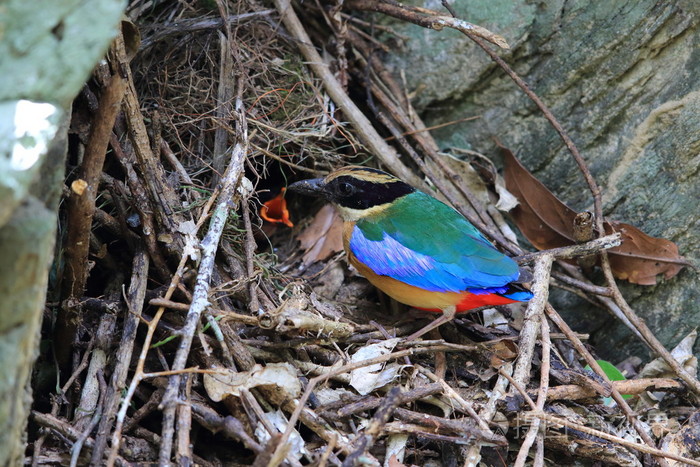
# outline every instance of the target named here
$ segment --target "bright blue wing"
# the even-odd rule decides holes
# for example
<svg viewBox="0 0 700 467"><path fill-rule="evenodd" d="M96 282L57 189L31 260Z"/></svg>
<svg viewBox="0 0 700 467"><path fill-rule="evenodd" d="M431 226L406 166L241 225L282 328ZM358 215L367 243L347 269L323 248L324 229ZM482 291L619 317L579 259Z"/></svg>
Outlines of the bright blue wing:
<svg viewBox="0 0 700 467"><path fill-rule="evenodd" d="M460 292L467 289L502 287L518 278L519 272L517 263L494 248L474 226L452 208L421 192L414 192L397 200L389 207L377 215L369 216L358 221L353 231L349 246L356 258L375 272L430 291L449 292Z"/></svg>

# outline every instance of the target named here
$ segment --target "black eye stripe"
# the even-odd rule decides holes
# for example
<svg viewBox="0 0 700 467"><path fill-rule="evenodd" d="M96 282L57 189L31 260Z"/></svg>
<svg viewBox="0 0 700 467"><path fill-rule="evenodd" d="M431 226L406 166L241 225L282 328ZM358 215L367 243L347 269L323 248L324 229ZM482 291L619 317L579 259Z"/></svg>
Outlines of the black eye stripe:
<svg viewBox="0 0 700 467"><path fill-rule="evenodd" d="M366 209L375 206L391 202L398 198L415 191L413 187L401 181L385 182L373 182L361 179L348 175L343 175L331 181L328 185L331 193L332 201L344 207L355 209ZM353 189L348 190L345 185L350 185Z"/></svg>

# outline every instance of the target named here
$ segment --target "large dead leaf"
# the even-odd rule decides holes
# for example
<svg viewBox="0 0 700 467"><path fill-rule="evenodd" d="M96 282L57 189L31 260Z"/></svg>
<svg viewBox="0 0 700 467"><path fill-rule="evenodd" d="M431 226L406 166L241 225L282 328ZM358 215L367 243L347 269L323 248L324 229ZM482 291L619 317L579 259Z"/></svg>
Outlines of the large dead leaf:
<svg viewBox="0 0 700 467"><path fill-rule="evenodd" d="M677 245L669 240L649 236L632 225L613 221L605 221L604 226L607 234L620 231L622 239L622 245L609 250L610 263L612 270L616 277L627 280L633 283L643 285L655 285L657 274L663 274L665 279L669 279L678 274L683 267L690 264L679 254Z"/></svg>
<svg viewBox="0 0 700 467"><path fill-rule="evenodd" d="M505 179L507 189L517 197L521 203L511 211L514 221L525 237L537 248L541 250L560 247L574 244L574 221L577 213L558 199L521 164L509 149L501 148L505 161ZM688 262L678 254L678 247L669 240L649 236L632 225L614 221L604 221L605 233L620 232L622 236L622 244L608 251L613 272L617 278L641 285L655 285L657 275L662 274L668 279L676 275Z"/></svg>
<svg viewBox="0 0 700 467"><path fill-rule="evenodd" d="M519 200L520 204L510 211L514 221L525 237L537 248L541 250L567 246L573 244L573 224L576 213L557 198L526 169L519 162L509 149L501 148L504 156L506 188Z"/></svg>
<svg viewBox="0 0 700 467"><path fill-rule="evenodd" d="M687 335L672 349L671 354L676 361L692 376L697 377L698 373L698 359L694 354L693 349L698 336L697 330L693 330ZM638 378L670 378L675 377L675 373L666 362L663 358L659 357L645 365L640 372Z"/></svg>
<svg viewBox="0 0 700 467"><path fill-rule="evenodd" d="M305 266L317 261L323 260L343 249L342 236L342 219L331 205L325 205L318 212L311 223L298 237L302 247L305 251L302 259Z"/></svg>
<svg viewBox="0 0 700 467"><path fill-rule="evenodd" d="M298 398L301 394L301 389L296 368L288 363L269 363L265 366L257 364L248 372L238 372L221 368L219 373L204 375L203 380L205 389L212 400L218 402L229 396L240 397L241 388L248 390L261 386L268 387L270 397L283 401Z"/></svg>
<svg viewBox="0 0 700 467"><path fill-rule="evenodd" d="M357 390L359 394L366 395L375 390L385 386L398 378L400 371L406 366L396 363L391 363L385 364L377 363L352 370L350 381L350 385ZM399 338L389 339L362 347L351 357L351 363L357 363L365 360L369 360L392 352L395 347L400 340Z"/></svg>

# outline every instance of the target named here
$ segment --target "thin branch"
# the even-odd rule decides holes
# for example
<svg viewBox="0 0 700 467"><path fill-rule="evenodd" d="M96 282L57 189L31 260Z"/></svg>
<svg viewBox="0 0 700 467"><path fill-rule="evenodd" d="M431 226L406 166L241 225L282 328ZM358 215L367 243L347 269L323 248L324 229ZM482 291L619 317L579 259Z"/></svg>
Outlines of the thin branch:
<svg viewBox="0 0 700 467"><path fill-rule="evenodd" d="M69 366L75 338L78 330L79 318L75 300L83 295L87 281L89 269L87 264L95 205L100 179L111 134L127 86L122 76L114 74L103 91L86 146L83 160L77 178L73 183L73 189L68 200L67 238L65 242L65 268L62 295L63 299L69 299L58 309L54 334L54 351L60 367L65 370Z"/></svg>
<svg viewBox="0 0 700 467"><path fill-rule="evenodd" d="M551 351L551 343L549 333L549 325L546 317L543 313L539 315L541 322L540 326L542 341L542 363L540 369L540 381L536 406L537 411L543 411L547 396L549 384L550 355ZM542 434L540 428L540 421L536 418L530 426L516 458L514 467L524 467L526 462L529 451L537 436ZM539 455L535 458L540 458L543 456ZM538 446L538 452L542 449ZM543 464L536 465L538 467Z"/></svg>
<svg viewBox="0 0 700 467"><path fill-rule="evenodd" d="M354 451L347 456L343 462L342 467L350 467L363 464L361 458L365 456L368 449L373 445L374 441L379 435L382 429L394 412L400 403L401 393L400 387L394 386L384 397L380 405L369 422L363 433L357 436L353 443Z"/></svg>
<svg viewBox="0 0 700 467"><path fill-rule="evenodd" d="M479 413L481 418L490 423L497 412L497 403L506 395L508 386L508 379L499 374L495 384L491 391L487 402ZM477 467L481 459L481 449L483 446L482 440L477 440L469 448L465 456L464 467ZM509 374L513 372L513 367L511 363L507 362L500 369Z"/></svg>
<svg viewBox="0 0 700 467"><path fill-rule="evenodd" d="M524 318L524 323L520 335L518 357L513 375L513 379L522 385L527 387L530 377L530 372L537 336L540 330L541 317L548 302L549 290L549 280L553 258L551 255L543 255L536 261L534 271L534 278L532 288L534 296L528 303Z"/></svg>
<svg viewBox="0 0 700 467"><path fill-rule="evenodd" d="M487 29L460 19L448 16L440 15L438 12L422 8L406 6L396 3L392 3L373 0L353 0L346 2L346 6L351 9L380 12L398 19L414 23L423 27L439 31L445 28L454 29L468 35L473 35L488 41L504 49L510 49L507 41L501 36L492 32Z"/></svg>
<svg viewBox="0 0 700 467"><path fill-rule="evenodd" d="M239 121L239 141L231 152L230 161L222 180L222 186L216 206L213 212L208 232L201 243L201 259L191 305L183 327L180 332L181 340L172 365L171 370L177 371L185 368L193 338L201 317L202 312L210 305L208 297L212 273L215 265L216 251L230 211L237 199L236 192L243 173L245 157L247 153L247 133L242 100L238 98L236 104L236 111ZM161 464L169 464L171 454L174 431L175 415L179 399L178 395L180 384L181 375L177 374L170 377L161 405L163 409L163 424L159 460Z"/></svg>
<svg viewBox="0 0 700 467"><path fill-rule="evenodd" d="M666 391L672 392L685 391L687 387L677 380L668 378L644 378L619 381L613 381L612 385L619 393L627 395L632 395L641 394L647 391L653 391L657 392ZM585 387L577 385L561 385L547 389L547 401L564 400L568 401L591 398L599 395L590 387Z"/></svg>
<svg viewBox="0 0 700 467"><path fill-rule="evenodd" d="M153 35L146 38L142 41L139 48L139 52L143 52L158 42L169 38L174 35L188 34L204 30L214 30L222 28L226 24L239 24L245 21L270 16L275 10L269 9L246 13L238 15L231 15L225 18L204 18L182 19L172 23L171 27L161 29Z"/></svg>
<svg viewBox="0 0 700 467"><path fill-rule="evenodd" d="M133 257L132 274L128 291L126 295L127 312L124 321L121 340L116 353L115 364L103 406L103 416L100 421L95 440L95 447L92 454L91 461L92 466L101 464L108 437L126 381L135 342L137 330L143 307L147 286L149 263L148 256L141 247Z"/></svg>
<svg viewBox="0 0 700 467"><path fill-rule="evenodd" d="M595 239L585 243L556 248L525 254L513 258L520 263L528 262L543 256L552 256L553 258L564 259L579 257L597 253L621 245L621 238L619 232L611 235Z"/></svg>

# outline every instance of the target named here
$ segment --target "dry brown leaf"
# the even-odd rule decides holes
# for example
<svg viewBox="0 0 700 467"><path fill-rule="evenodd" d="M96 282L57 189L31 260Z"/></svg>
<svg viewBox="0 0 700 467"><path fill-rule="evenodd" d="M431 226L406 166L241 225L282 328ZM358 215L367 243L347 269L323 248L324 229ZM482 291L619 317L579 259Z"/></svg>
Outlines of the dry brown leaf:
<svg viewBox="0 0 700 467"><path fill-rule="evenodd" d="M305 251L302 260L304 265L308 265L314 262L323 260L338 252L343 250L342 233L342 220L335 210L331 205L325 205L316 215L309 226L298 236L301 246Z"/></svg>
<svg viewBox="0 0 700 467"><path fill-rule="evenodd" d="M574 224L577 213L558 199L521 164L509 149L501 148L505 161L505 177L507 189L519 199L520 204L511 211L514 221L525 237L537 248L541 250L555 248L574 244ZM662 274L668 279L676 275L688 262L679 255L677 245L668 240L649 236L640 230L628 224L614 221L604 221L605 233L621 232L623 244L608 251L611 265L615 277L640 285L655 285L657 275Z"/></svg>
<svg viewBox="0 0 700 467"><path fill-rule="evenodd" d="M502 148L505 165L504 177L508 191L518 198L520 204L510 211L514 221L525 237L537 248L542 250L566 246L573 244L573 224L577 213L564 204L536 179L515 157L509 149Z"/></svg>
<svg viewBox="0 0 700 467"><path fill-rule="evenodd" d="M204 375L203 380L205 389L212 400L217 402L229 397L239 397L242 389L248 390L260 386L268 387L270 397L280 401L298 398L301 394L301 389L296 368L288 363L269 363L264 366L257 364L248 372L239 372L222 368L218 373Z"/></svg>
<svg viewBox="0 0 700 467"><path fill-rule="evenodd" d="M635 227L631 225L614 221L605 221L605 227L606 233L620 232L622 237L622 245L609 250L610 264L616 277L627 280L633 283L643 285L655 285L657 274L663 274L665 279L670 279L680 272L683 267L688 264L679 254L677 245L671 241L661 238L650 237Z"/></svg>

